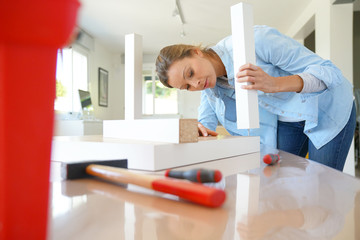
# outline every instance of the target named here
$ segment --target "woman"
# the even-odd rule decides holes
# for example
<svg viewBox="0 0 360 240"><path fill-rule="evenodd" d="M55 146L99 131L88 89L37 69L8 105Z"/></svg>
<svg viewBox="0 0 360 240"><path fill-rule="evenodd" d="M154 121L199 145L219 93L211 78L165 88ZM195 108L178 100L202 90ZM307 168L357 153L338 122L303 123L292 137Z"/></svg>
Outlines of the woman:
<svg viewBox="0 0 360 240"><path fill-rule="evenodd" d="M250 130L250 135L257 135L261 137L261 143L282 150L304 157L309 153L309 158L318 162L342 171L354 134L356 119L356 113L352 91L352 86L344 77L341 72L332 62L321 58L294 40L267 26L254 26L256 65L248 64L241 66L235 77L233 73L232 40L230 36L222 40L212 48L204 48L188 45L174 45L166 47L161 50L156 62L156 69L161 82L166 86L193 91L202 91L199 112L199 132L203 135L216 135L215 130L219 121L231 135L247 135L247 130L239 130L236 126L235 98L234 81L252 83L242 87L246 89L258 90L260 128Z"/></svg>

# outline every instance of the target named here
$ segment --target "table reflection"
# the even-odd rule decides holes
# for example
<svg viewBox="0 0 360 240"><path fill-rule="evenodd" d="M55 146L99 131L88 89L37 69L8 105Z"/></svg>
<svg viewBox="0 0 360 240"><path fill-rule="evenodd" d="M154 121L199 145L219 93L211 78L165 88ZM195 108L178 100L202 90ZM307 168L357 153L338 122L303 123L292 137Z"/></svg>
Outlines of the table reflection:
<svg viewBox="0 0 360 240"><path fill-rule="evenodd" d="M221 239L227 224L228 213L225 209L221 208L214 209L200 206L189 202L184 201L175 196L159 193L138 187L130 186L118 185L94 179L81 179L83 180L67 181L62 182L61 189L57 190L62 192L61 196L53 189L53 204L58 203L60 198L67 203L61 207L63 210L63 215L53 209L53 219L51 227L51 239L185 239ZM82 196L83 201L81 205L75 207L72 201ZM102 234L98 234L91 229L96 229ZM62 221L62 216L67 219ZM105 231L106 238L102 235ZM58 204L56 208L61 208ZM66 229L66 231L61 231L61 229Z"/></svg>
<svg viewBox="0 0 360 240"><path fill-rule="evenodd" d="M70 181L56 181L52 182L51 215L49 230L49 239L74 239L78 240L85 239L167 239L194 239L198 240L241 239L360 239L359 227L360 211L360 181L350 176L305 159L281 151L271 153L279 153L281 160L278 164L271 166L261 165L261 167L244 173L235 174L228 176L219 183L207 185L224 189L228 195L223 207L213 209L194 204L183 200L175 196L161 193L131 185L120 185L94 179L85 179Z"/></svg>
<svg viewBox="0 0 360 240"><path fill-rule="evenodd" d="M359 208L359 201L360 181L334 170L328 168L321 165L293 155L281 152L280 156L284 161L272 166L263 165L260 169L252 170L251 173L259 175L261 179L259 201L259 209L257 213L248 215L248 224L238 222L237 229L241 239L333 239L341 232L344 227L345 219L348 213L353 209ZM354 222L359 221L360 216L358 210L354 216ZM358 232L357 235L345 239L359 239Z"/></svg>

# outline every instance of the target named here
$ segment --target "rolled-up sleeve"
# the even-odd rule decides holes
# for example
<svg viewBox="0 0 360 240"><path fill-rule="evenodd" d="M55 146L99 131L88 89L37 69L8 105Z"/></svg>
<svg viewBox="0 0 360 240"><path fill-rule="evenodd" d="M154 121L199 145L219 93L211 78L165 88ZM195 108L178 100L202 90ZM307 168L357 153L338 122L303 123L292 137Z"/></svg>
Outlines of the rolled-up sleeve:
<svg viewBox="0 0 360 240"><path fill-rule="evenodd" d="M259 26L264 29L255 32L256 36L255 40L256 42L257 55L261 57L264 61L273 65L285 72L287 72L292 75L303 73L310 74L324 83L328 89L334 88L339 85L345 80L341 72L331 61L322 59L322 58L305 47L295 40L287 36L282 34L276 29L265 26Z"/></svg>
<svg viewBox="0 0 360 240"><path fill-rule="evenodd" d="M308 73L299 73L301 74L297 74L302 78L303 82L303 88L300 93L306 93L319 92L327 88L326 87L326 86L323 81L322 81L318 79L312 75Z"/></svg>

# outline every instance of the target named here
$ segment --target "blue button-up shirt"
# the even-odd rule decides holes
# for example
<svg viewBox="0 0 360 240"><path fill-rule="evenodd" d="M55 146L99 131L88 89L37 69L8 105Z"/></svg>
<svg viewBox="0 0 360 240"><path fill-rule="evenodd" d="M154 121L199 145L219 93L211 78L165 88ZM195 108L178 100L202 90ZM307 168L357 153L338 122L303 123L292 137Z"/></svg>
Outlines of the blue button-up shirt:
<svg viewBox="0 0 360 240"><path fill-rule="evenodd" d="M325 83L326 89L320 92L308 93L283 92L277 93L265 93L258 90L260 128L250 130L250 135L256 135L261 137L261 143L276 148L277 125L278 115L288 118L305 120L304 132L312 142L316 148L320 148L334 138L345 126L350 116L353 103L352 85L342 74L340 70L329 60L325 60L313 53L295 40L284 35L275 29L267 26L254 26L254 32L256 59L256 65L260 67L271 76L276 77L294 75L307 72ZM248 129L238 130L236 124L236 117L233 60L232 39L229 35L212 48L220 57L226 69L228 82L218 78L215 88L202 90L201 103L199 109L199 122L211 130L215 130L218 122L225 127L231 135L248 135Z"/></svg>

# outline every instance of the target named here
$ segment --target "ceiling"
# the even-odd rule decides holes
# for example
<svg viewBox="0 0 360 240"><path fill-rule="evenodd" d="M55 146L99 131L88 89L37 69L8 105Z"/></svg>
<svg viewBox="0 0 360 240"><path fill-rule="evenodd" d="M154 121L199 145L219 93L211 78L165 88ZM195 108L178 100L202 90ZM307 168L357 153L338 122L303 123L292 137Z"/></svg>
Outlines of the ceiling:
<svg viewBox="0 0 360 240"><path fill-rule="evenodd" d="M178 0L183 13L185 23L183 26L186 37L181 37L182 26L180 18L177 14L174 18L173 14L176 4L176 0L80 0L82 4L79 14L78 24L81 28L94 37L113 52L124 53L124 39L126 34L133 33L139 34L143 36L143 52L146 54L156 54L163 47L167 45L179 43L194 44L201 44L204 46L210 46L216 43L224 37L231 34L230 7L235 4L241 2L238 0ZM242 2L253 4L254 14L254 24L264 24L278 28L281 32L286 33L290 25L312 0L247 0Z"/></svg>

